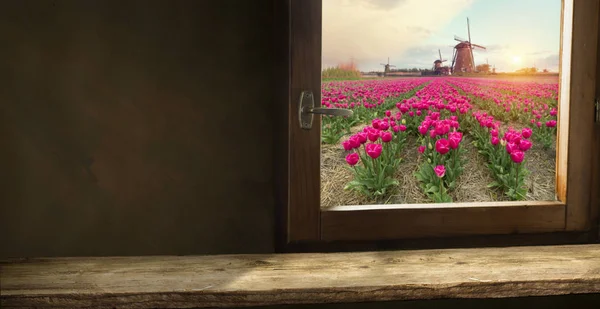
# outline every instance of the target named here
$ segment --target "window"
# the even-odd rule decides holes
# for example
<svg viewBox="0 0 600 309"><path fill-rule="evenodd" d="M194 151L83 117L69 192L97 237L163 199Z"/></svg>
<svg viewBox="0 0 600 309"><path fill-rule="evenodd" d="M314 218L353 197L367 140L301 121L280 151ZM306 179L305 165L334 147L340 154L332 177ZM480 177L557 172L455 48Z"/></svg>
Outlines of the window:
<svg viewBox="0 0 600 309"><path fill-rule="evenodd" d="M286 122L281 124L290 134L281 137L284 142L279 155L289 168L282 178L279 200L286 204L281 214L287 243L298 242L365 241L433 237L541 233L567 231L584 231L590 228L591 152L587 151L592 141L593 118L591 114L594 105L597 45L598 2L566 0L562 1L559 116L559 124L557 132L556 201L532 201L363 205L336 206L324 209L320 208L321 180L320 166L321 144L321 120L318 114L314 116L311 129L301 128L299 108L304 91L312 91L315 108L321 105L322 0L291 0L289 4L290 20L289 45L289 105L277 111Z"/></svg>

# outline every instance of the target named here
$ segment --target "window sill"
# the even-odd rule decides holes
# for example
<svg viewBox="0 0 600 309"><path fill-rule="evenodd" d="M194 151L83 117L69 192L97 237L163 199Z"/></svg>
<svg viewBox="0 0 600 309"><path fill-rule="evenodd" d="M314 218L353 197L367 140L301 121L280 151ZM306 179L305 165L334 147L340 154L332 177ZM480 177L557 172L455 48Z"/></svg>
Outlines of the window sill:
<svg viewBox="0 0 600 309"><path fill-rule="evenodd" d="M288 304L341 303L355 302L455 298L492 298L600 293L600 245L571 245L525 247L368 252L356 253L193 256L112 257L92 258L45 258L5 260L1 262L2 291L0 301L1 308L50 307L73 308L148 308L233 307Z"/></svg>

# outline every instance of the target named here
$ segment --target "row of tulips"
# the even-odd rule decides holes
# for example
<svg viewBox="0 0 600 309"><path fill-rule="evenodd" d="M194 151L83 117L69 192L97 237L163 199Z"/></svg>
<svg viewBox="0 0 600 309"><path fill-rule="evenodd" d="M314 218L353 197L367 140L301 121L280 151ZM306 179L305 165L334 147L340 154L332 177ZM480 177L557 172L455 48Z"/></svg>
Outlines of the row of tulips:
<svg viewBox="0 0 600 309"><path fill-rule="evenodd" d="M343 141L342 145L347 152L346 160L354 174L354 179L345 188L358 191L370 197L383 195L398 183L394 176L401 161L400 154L407 135L412 134L418 137L421 144L419 150L424 160L415 176L421 182L424 193L435 202L452 202L448 193L456 187L456 182L463 170L464 159L462 146L463 133L458 131L459 126L458 115L465 115L470 108L469 100L455 92L450 95L443 96L451 91L448 85L438 79L418 91L415 96L397 103L397 111L387 110L383 119L374 119L371 124L358 133Z"/></svg>
<svg viewBox="0 0 600 309"><path fill-rule="evenodd" d="M530 139L532 132L531 128L524 128L520 131L514 129L509 127L502 136L501 131L500 122L494 120L494 117L484 112L473 112L472 116L474 120L470 122L470 132L475 138L475 145L486 158L488 162L488 166L494 175L495 181L488 185L487 187L499 189L511 200L522 200L526 198L527 188L525 180L529 172L524 165L526 152L532 147L532 143Z"/></svg>
<svg viewBox="0 0 600 309"><path fill-rule="evenodd" d="M487 111L494 117L503 121L513 120L519 121L524 125L529 126L533 133L532 139L539 143L545 149L549 149L556 139L556 134L557 116L558 112L556 107L552 107L545 103L520 97L508 96L502 94L495 90L490 85L486 91L475 83L467 83L460 81L453 83L457 88L474 98L473 102L480 108ZM553 96L552 100L556 99Z"/></svg>
<svg viewBox="0 0 600 309"><path fill-rule="evenodd" d="M450 192L456 188L458 180L464 169L465 158L464 133L474 137L474 144L485 157L496 180L487 186L497 188L512 200L523 200L527 195L526 177L529 173L524 165L526 154L532 146L531 139L548 148L555 138L557 109L539 100L525 98L539 93L546 100L554 99L555 94L553 86L540 87L536 92L527 94L527 87L510 87L506 85L495 86L489 83L468 81L460 78L436 78L421 84L414 82L415 88L405 92L391 91L374 99L367 99L367 103L357 103L351 100L363 98L377 87L363 88L353 94L348 86L341 90L327 90L328 95L339 95L328 103L330 107L345 107L347 103L352 101L352 109L370 108L375 112L369 126L342 142L346 154L346 161L354 174L354 179L346 185L346 189L358 191L370 197L384 196L393 186L399 185L395 175L402 159L400 155L408 135L417 137L422 161L418 170L414 175L420 182L424 193L435 202L451 202ZM520 130L509 128L502 133L502 123L513 118L515 113L523 125L530 125ZM473 105L489 112L472 112ZM415 94L411 97L401 97L407 94Z"/></svg>
<svg viewBox="0 0 600 309"><path fill-rule="evenodd" d="M453 80L452 83L472 99L475 104L487 111L496 118L502 121L520 121L524 122L532 118L539 119L550 116L551 113L556 112L557 101L553 99L549 99L551 104L546 103L549 101L531 95L515 94L509 94L492 86L482 86L475 81L471 81Z"/></svg>
<svg viewBox="0 0 600 309"><path fill-rule="evenodd" d="M481 79L474 79L470 81L474 84L483 87L488 87L499 90L504 93L511 95L515 95L524 98L529 98L554 106L556 106L558 99L559 87L558 83L517 82L511 81L491 80L483 78Z"/></svg>
<svg viewBox="0 0 600 309"><path fill-rule="evenodd" d="M423 155L425 159L415 175L422 184L425 194L429 196L434 202L453 202L448 193L456 188L456 180L463 173L464 155L463 157L464 150L461 144L463 140L463 133L458 131L459 124L455 115L445 119L440 119L440 114L437 112L433 112L427 116L419 127L419 131L422 135L420 138L422 144L419 148L419 152Z"/></svg>
<svg viewBox="0 0 600 309"><path fill-rule="evenodd" d="M384 112L393 107L396 102L413 96L415 92L429 82L431 79L402 79L400 80L374 80L360 81L328 82L323 84L322 91L322 98L321 102L323 107L352 109L354 114L350 117L322 117L322 142L326 144L335 144L345 135L350 134L350 129L359 124L365 124L370 122L377 117L382 117Z"/></svg>
<svg viewBox="0 0 600 309"><path fill-rule="evenodd" d="M346 160L354 174L354 179L346 185L345 189L357 191L371 198L385 195L389 188L399 184L394 175L401 160L400 154L406 139L406 126L401 121L401 114L392 115L388 112L388 116L381 119L374 119L371 125L364 128L362 132L357 133L353 135L348 139L341 143L347 153Z"/></svg>
<svg viewBox="0 0 600 309"><path fill-rule="evenodd" d="M452 202L452 199L448 193L454 190L457 186L457 178L462 174L464 162L463 134L460 130L459 116L464 116L471 108L469 100L459 94L442 79L439 79L427 89L427 94L423 96L430 102L435 102L435 104L430 104L427 114L417 128L420 143L419 150L424 159L415 175L420 182L424 193L435 202Z"/></svg>

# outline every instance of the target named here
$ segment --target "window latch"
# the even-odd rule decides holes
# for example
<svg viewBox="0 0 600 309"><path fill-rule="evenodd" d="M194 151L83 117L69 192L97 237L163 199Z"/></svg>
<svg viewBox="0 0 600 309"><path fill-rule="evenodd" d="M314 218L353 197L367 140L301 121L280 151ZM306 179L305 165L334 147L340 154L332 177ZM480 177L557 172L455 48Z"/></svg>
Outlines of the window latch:
<svg viewBox="0 0 600 309"><path fill-rule="evenodd" d="M313 118L315 114L321 115L332 116L336 116L347 117L353 115L353 111L348 109L336 108L332 108L314 107L314 96L312 91L302 91L299 104L299 116L300 126L302 129L309 130L312 128Z"/></svg>

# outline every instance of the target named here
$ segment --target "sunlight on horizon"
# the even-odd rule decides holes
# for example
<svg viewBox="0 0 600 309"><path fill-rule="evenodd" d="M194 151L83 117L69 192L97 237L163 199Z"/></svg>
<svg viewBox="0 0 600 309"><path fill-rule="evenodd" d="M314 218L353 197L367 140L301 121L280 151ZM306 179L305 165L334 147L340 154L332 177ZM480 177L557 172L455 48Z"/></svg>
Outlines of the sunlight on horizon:
<svg viewBox="0 0 600 309"><path fill-rule="evenodd" d="M542 70L558 71L560 34L560 16L561 4L560 0L509 0L501 2L495 2L479 0L323 0L323 68L336 66L341 63L353 62L360 71L383 71L383 65L390 57L390 63L397 68L417 68L430 69L434 60L442 53L442 58L451 61L454 46L458 43L453 36L468 40L468 35L466 18L469 17L471 42L487 47L486 51L473 50L476 65L488 63L500 72L535 66ZM510 22L506 22L504 17L512 14Z"/></svg>

